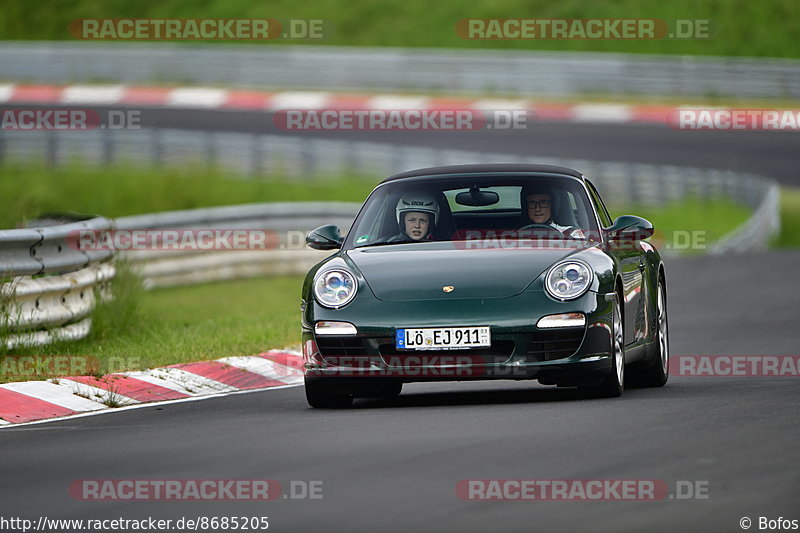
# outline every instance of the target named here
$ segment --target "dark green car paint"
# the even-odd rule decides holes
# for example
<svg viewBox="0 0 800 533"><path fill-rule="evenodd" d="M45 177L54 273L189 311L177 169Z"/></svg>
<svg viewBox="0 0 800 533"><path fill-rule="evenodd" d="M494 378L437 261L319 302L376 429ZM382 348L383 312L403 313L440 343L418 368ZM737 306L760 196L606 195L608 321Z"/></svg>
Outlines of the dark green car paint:
<svg viewBox="0 0 800 533"><path fill-rule="evenodd" d="M627 242L611 241L605 229L601 242L577 243L559 248L527 250L461 249L453 242L432 242L353 248L351 235L344 239L345 246L309 270L302 289L303 308L302 319L306 379L342 376L341 358L309 353L317 350L313 325L319 321L342 321L355 324L358 334L352 337L364 342L359 364L347 366L347 376L381 379L382 373L404 381L483 379L538 379L541 383L567 385L589 382L610 372L612 312L615 293L622 292L626 368L653 364L657 343L656 290L664 269L660 253L647 242L635 239ZM392 374L391 358L380 356L380 348L392 344L397 328L417 327L487 326L491 326L492 343L514 342L514 349L506 360L481 363L481 371L476 373L437 375L433 366L430 373ZM531 361L524 348L543 331L535 325L543 315L582 312L587 319L579 347L574 353L561 359ZM594 277L589 291L577 299L566 301L555 300L544 290L544 278L551 265L567 258L582 260L594 271ZM354 299L339 310L318 305L312 294L312 283L317 272L336 267L345 267L357 278L358 290ZM620 217L613 229L638 224L646 229L649 223L635 217ZM344 387L354 386L349 380L336 379ZM441 289L445 285L455 286L448 294Z"/></svg>

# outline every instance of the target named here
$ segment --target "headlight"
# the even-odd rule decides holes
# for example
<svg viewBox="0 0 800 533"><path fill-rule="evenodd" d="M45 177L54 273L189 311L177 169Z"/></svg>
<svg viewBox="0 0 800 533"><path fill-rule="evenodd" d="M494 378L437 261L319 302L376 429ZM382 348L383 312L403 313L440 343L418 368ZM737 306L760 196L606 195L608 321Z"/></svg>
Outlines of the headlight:
<svg viewBox="0 0 800 533"><path fill-rule="evenodd" d="M314 281L314 294L317 300L321 305L332 308L338 308L343 306L350 302L355 296L357 291L357 283L354 276L348 271L344 269L329 269L317 275Z"/></svg>
<svg viewBox="0 0 800 533"><path fill-rule="evenodd" d="M551 268L546 277L545 282L545 287L548 293L555 298L561 300L568 300L576 298L585 293L591 285L593 273L590 267L582 262L573 260L560 263Z"/></svg>

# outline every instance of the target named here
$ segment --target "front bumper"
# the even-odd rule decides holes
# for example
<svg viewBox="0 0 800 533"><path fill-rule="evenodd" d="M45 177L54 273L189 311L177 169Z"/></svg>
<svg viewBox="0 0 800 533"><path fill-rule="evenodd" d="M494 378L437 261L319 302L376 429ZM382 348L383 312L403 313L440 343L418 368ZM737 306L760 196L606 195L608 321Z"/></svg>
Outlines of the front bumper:
<svg viewBox="0 0 800 533"><path fill-rule="evenodd" d="M354 314L314 307L314 317L303 330L304 367L306 379L330 382L331 387L355 386L367 379L408 382L423 381L458 381L496 379L536 379L545 384L573 385L598 383L612 370L611 299L608 295L590 292L577 300L566 302L543 300L543 294L528 294L488 303L484 300L478 308L481 316L470 316L469 310L476 306L462 303L460 307L460 320L436 320L442 314L430 309L430 305L414 309L412 303L405 303L406 316L425 317L424 323L418 317L409 321L395 320L396 325L381 324L377 314L370 319L354 320ZM486 349L402 351L395 349L395 333L397 328L487 325L491 327L492 346ZM581 327L539 329L536 325L541 316L578 311L586 316L586 325ZM310 326L315 320L349 321L357 326L357 334L344 336L315 335Z"/></svg>

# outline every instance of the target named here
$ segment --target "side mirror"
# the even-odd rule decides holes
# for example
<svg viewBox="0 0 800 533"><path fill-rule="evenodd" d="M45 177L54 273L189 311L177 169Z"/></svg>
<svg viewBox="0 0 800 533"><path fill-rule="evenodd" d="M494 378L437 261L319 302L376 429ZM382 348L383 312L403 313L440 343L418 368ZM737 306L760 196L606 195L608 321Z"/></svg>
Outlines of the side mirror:
<svg viewBox="0 0 800 533"><path fill-rule="evenodd" d="M344 239L341 237L339 227L335 225L323 225L309 232L306 237L306 244L311 248L319 250L331 250L341 248Z"/></svg>
<svg viewBox="0 0 800 533"><path fill-rule="evenodd" d="M654 234L654 226L647 220L640 217L629 215L623 215L616 219L611 227L605 230L609 240L616 241L636 241L646 239L650 237Z"/></svg>

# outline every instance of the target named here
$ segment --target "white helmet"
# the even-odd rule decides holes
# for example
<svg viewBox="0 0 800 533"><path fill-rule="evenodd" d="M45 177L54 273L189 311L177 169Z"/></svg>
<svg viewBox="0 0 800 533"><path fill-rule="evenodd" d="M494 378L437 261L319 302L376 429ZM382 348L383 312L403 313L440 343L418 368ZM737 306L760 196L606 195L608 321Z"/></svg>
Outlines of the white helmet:
<svg viewBox="0 0 800 533"><path fill-rule="evenodd" d="M433 214L433 223L434 227L438 223L439 211L439 205L437 200L431 195L427 193L411 192L403 195L398 201L396 209L396 218L399 226L402 230L402 214L406 212L423 212Z"/></svg>

